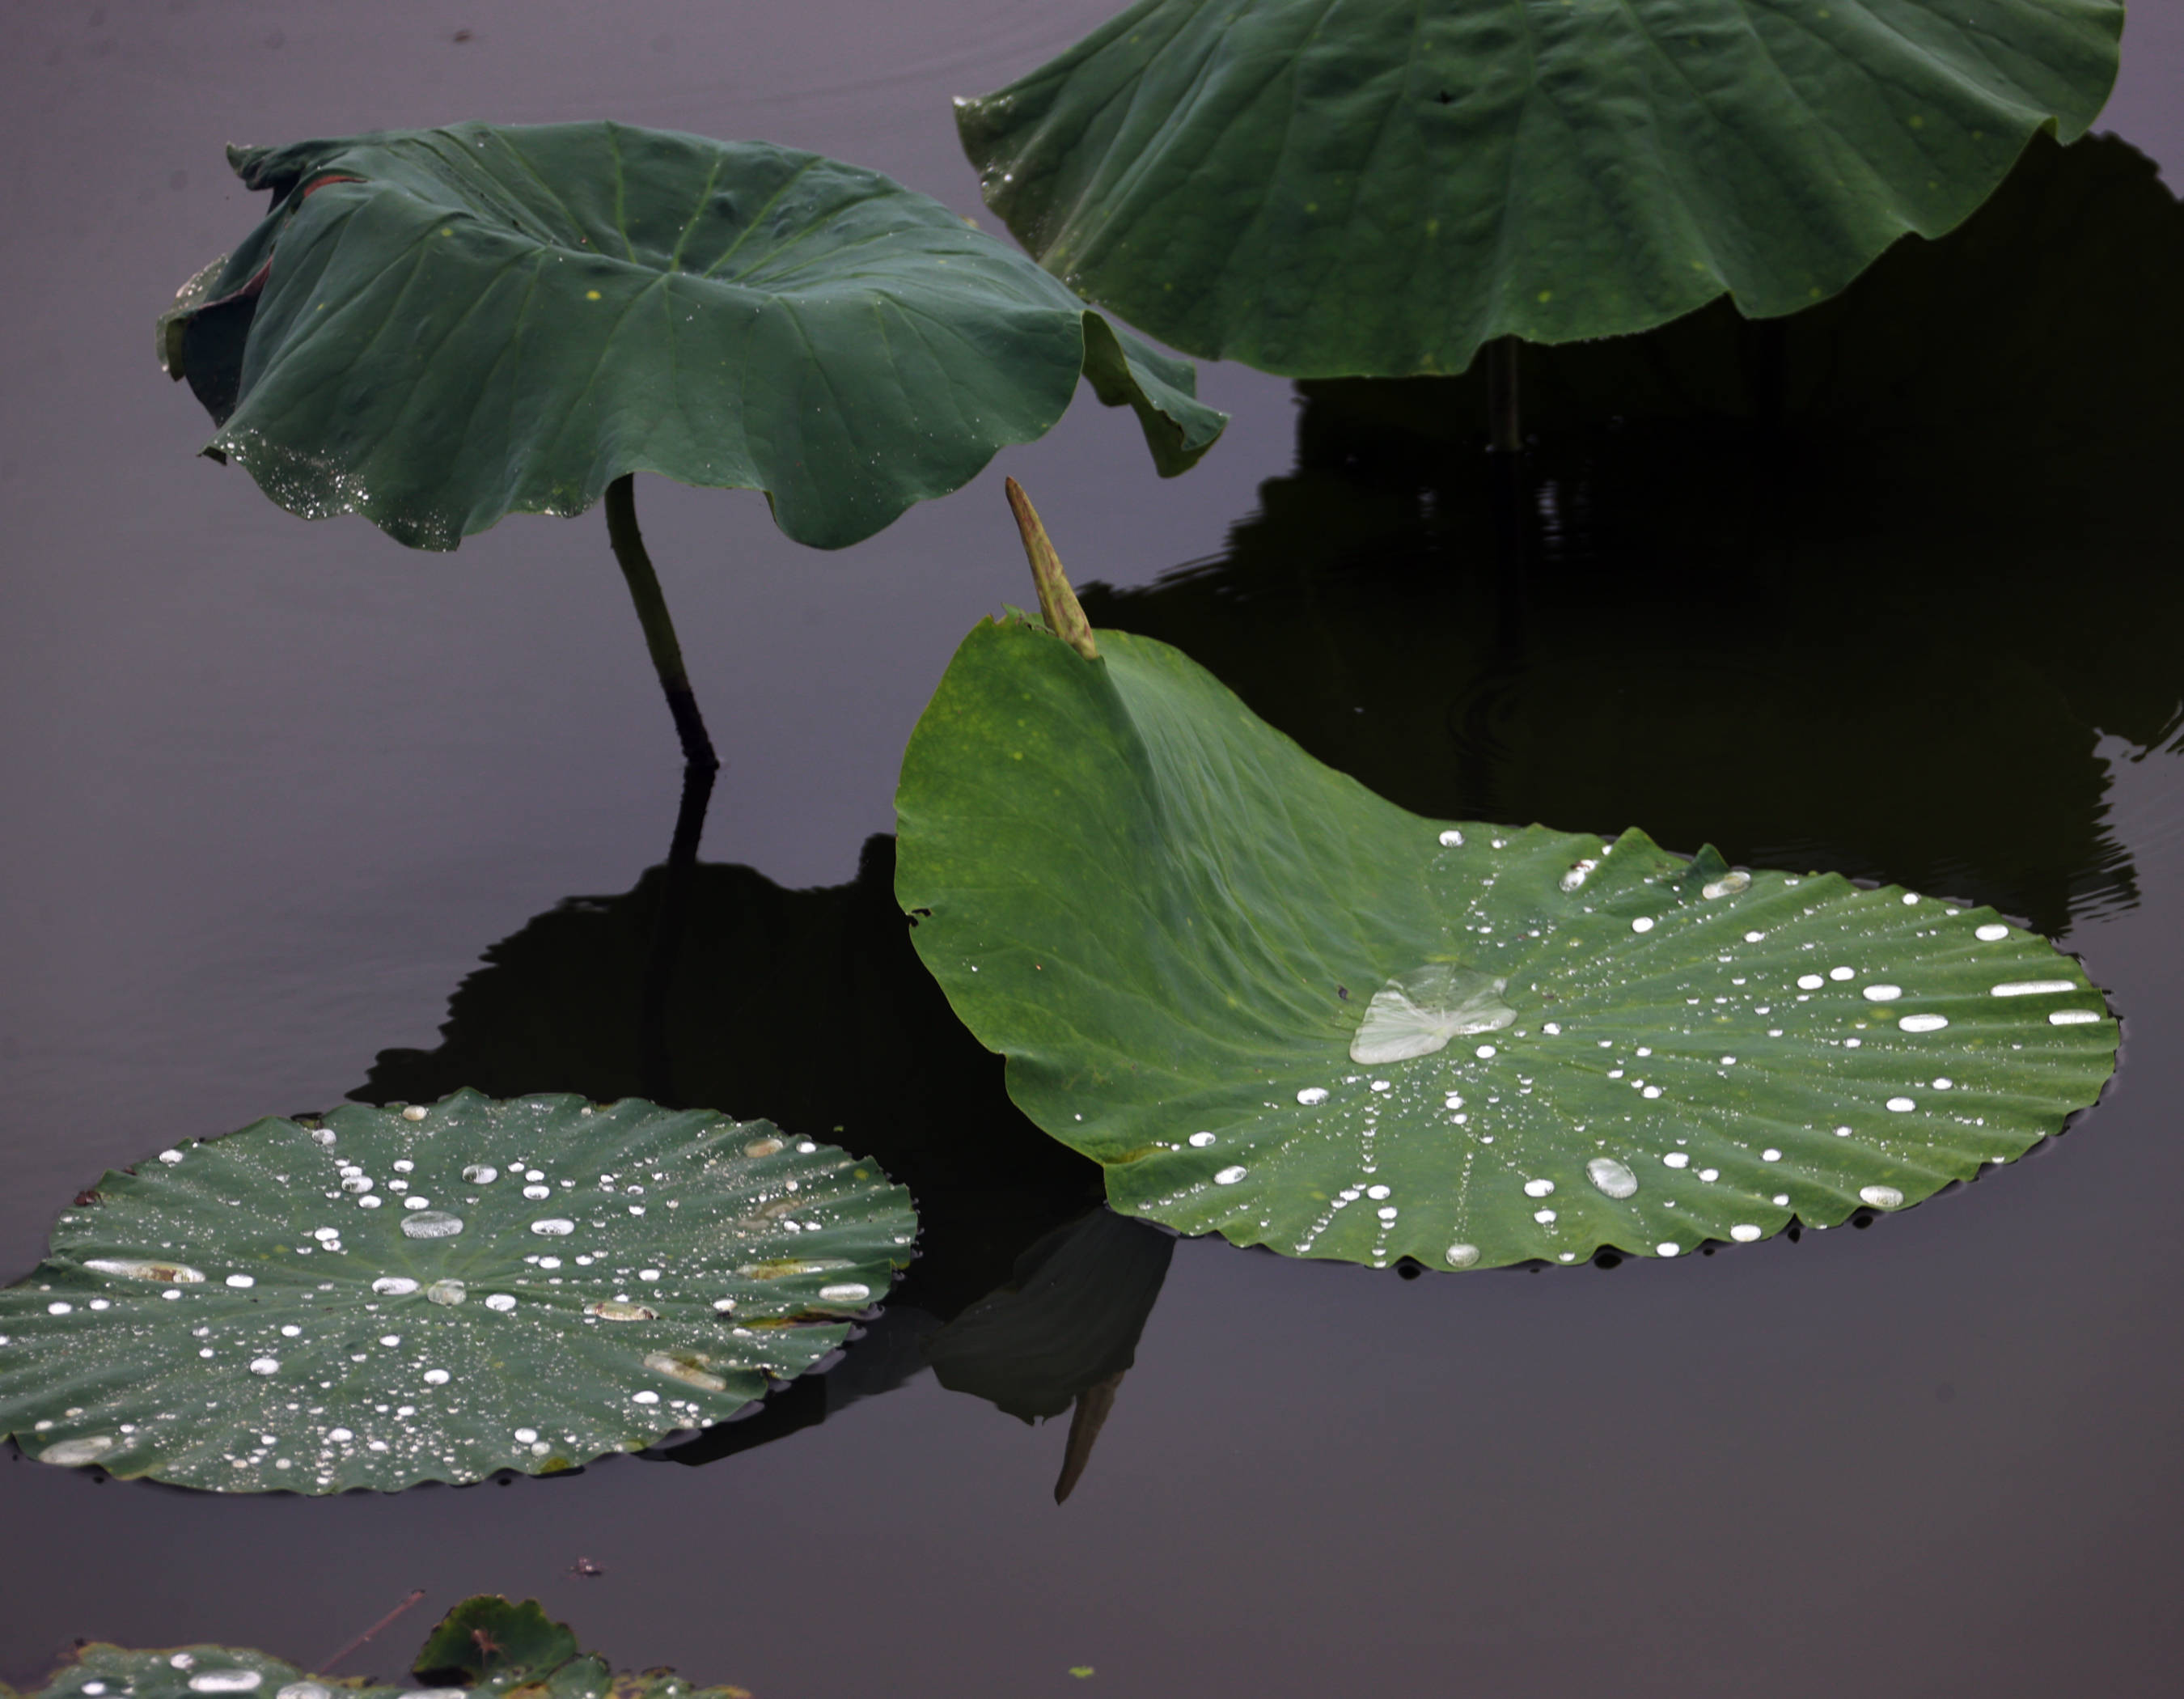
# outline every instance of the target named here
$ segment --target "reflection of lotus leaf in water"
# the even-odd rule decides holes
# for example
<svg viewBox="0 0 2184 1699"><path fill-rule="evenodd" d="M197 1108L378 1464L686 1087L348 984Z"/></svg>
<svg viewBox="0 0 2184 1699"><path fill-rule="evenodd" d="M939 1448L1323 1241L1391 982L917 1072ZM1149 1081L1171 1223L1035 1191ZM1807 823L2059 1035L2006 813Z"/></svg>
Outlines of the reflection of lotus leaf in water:
<svg viewBox="0 0 2184 1699"><path fill-rule="evenodd" d="M2176 738L2184 635L2184 517L2169 494L2184 430L2184 209L2133 149L2103 137L2064 148L2040 141L1992 201L1950 238L1901 245L1838 299L1767 328L1713 310L1649 335L1525 353L1526 416L1536 424L1521 572L1505 569L1472 432L1484 405L1474 379L1306 385L1295 472L1267 483L1223 555L1140 588L1084 593L1093 621L1177 643L1318 757L1419 815L1620 824L1641 818L1660 841L1688 848L1710 838L1738 862L1840 870L1993 904L2048 931L2137 900L2137 872L2106 822L2107 765Z"/></svg>
<svg viewBox="0 0 2184 1699"><path fill-rule="evenodd" d="M1117 1210L1295 1255L1463 1267L1588 1258L1604 1247L1661 1256L1913 1203L2027 1150L2095 1099L2112 1069L2117 1028L2073 960L1992 915L1894 887L1864 891L1837 876L1732 870L1711 850L1687 861L1631 830L1619 838L1418 818L1311 759L1176 649L1104 630L1090 661L1037 625L984 622L967 638L909 744L900 791L899 901L922 916L913 941L971 1030L1008 1057L1011 1095L1048 1133L1102 1161ZM1378 983L1383 996L1359 1012L1347 988ZM1438 959L1386 984L1389 964ZM1467 1023L1489 1043L1447 1043Z"/></svg>
<svg viewBox="0 0 2184 1699"><path fill-rule="evenodd" d="M916 1223L905 1194L866 1159L714 1114L549 1095L499 1103L469 1092L398 1110L347 1106L306 1120L267 1119L220 1139L181 1142L137 1172L108 1175L58 1221L47 1261L0 1296L0 1428L41 1460L219 1490L397 1489L426 1480L470 1482L501 1469L548 1473L725 1420L827 1356L909 1258ZM193 1280L137 1254L152 1248L189 1256Z"/></svg>
<svg viewBox="0 0 2184 1699"><path fill-rule="evenodd" d="M535 1600L515 1604L499 1596L481 1596L460 1602L432 1632L415 1658L415 1681L389 1685L331 1675L312 1675L259 1651L205 1644L139 1652L103 1643L80 1643L72 1658L23 1699L202 1699L209 1695L252 1696L252 1699L450 1699L521 1691L533 1695L616 1696L616 1699L752 1699L744 1687L700 1687L662 1668L620 1674L598 1656L582 1652L573 1632L547 1617ZM14 1690L0 1682L0 1699L19 1699Z"/></svg>
<svg viewBox="0 0 2184 1699"><path fill-rule="evenodd" d="M1457 1036L1498 1030L1514 1022L1517 1013L1501 1000L1508 981L1448 964L1430 964L1391 978L1373 998L1349 1048L1352 1061L1368 1064L1402 1061L1436 1052Z"/></svg>

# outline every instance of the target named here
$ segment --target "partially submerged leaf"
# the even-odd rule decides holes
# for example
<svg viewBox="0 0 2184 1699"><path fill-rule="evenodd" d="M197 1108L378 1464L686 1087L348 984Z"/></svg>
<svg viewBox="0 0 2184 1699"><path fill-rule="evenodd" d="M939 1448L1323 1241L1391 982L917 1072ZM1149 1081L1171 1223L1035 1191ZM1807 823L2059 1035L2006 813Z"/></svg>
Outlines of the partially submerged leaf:
<svg viewBox="0 0 2184 1699"><path fill-rule="evenodd" d="M1710 850L1687 862L1632 830L1619 838L1415 817L1306 756L1182 654L1151 639L1100 632L1100 660L1087 661L1034 626L984 622L966 639L910 744L900 791L899 901L924 915L913 942L972 1031L1007 1057L1011 1094L1048 1133L1104 1162L1117 1209L1296 1255L1459 1267L1588 1258L1604 1248L1661 1256L1908 1205L2024 1151L2095 1099L2113 1067L2117 1028L2074 960L1999 918L1892 887L1865 891L1836 876L1734 871ZM1372 1063L1373 998L1386 991L1433 1005L1438 1046ZM1483 977L1512 1021L1458 1037L1489 1009Z"/></svg>
<svg viewBox="0 0 2184 1699"><path fill-rule="evenodd" d="M47 1260L0 1299L0 1429L41 1460L219 1490L397 1489L425 1480L472 1481L501 1468L547 1473L722 1420L828 1354L909 1261L916 1223L907 1195L870 1163L756 1122L549 1095L499 1103L464 1090L436 1105L377 1109L348 1105L309 1122L268 1118L220 1139L180 1143L133 1173L110 1174L57 1225Z"/></svg>
<svg viewBox="0 0 2184 1699"><path fill-rule="evenodd" d="M157 1650L129 1650L103 1643L81 1644L73 1660L58 1669L27 1699L199 1699L222 1695L250 1699L461 1699L465 1694L536 1699L752 1699L748 1690L736 1686L700 1687L662 1668L619 1675L601 1658L579 1652L574 1633L549 1618L535 1600L516 1605L498 1595L465 1599L434 1629L415 1663L417 1677L426 1682L456 1681L458 1685L384 1685L354 1678L307 1674L295 1666L261 1652L204 1644ZM15 1699L14 1690L0 1683L0 1696Z"/></svg>
<svg viewBox="0 0 2184 1699"><path fill-rule="evenodd" d="M2122 0L1875 0L1832 7L1797 0L1635 0L1630 4L1511 5L1505 1L1143 0L1058 58L992 96L959 103L959 126L990 204L1043 265L1176 348L1298 376L1462 371L1483 343L1506 334L1554 343L1645 330L1729 293L1750 317L1790 314L1840 289L1901 235L1947 231L1981 203L2039 128L2074 140L2098 114L2115 75Z"/></svg>
<svg viewBox="0 0 2184 1699"><path fill-rule="evenodd" d="M599 123L521 127L470 124L235 151L231 160L247 186L274 193L268 216L212 278L194 279L159 331L166 369L189 382L220 426L210 452L241 462L273 499L307 517L359 512L410 546L447 549L513 511L570 514L588 507L620 474L648 470L694 485L765 489L783 531L805 543L838 548L877 532L911 504L967 482L1001 447L1038 438L1059 419L1084 376L1106 403L1134 407L1163 474L1186 470L1217 437L1225 416L1196 402L1191 365L1108 325L1040 269L933 201L874 172L796 150Z"/></svg>

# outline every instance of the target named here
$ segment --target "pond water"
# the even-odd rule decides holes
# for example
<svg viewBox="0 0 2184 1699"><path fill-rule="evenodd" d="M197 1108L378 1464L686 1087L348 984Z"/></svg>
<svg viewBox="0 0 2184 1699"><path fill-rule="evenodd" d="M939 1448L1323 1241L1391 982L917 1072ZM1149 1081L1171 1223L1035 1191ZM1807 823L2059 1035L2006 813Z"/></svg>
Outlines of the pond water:
<svg viewBox="0 0 2184 1699"><path fill-rule="evenodd" d="M874 1153L920 1191L928 1254L835 1372L687 1446L557 1479L332 1500L200 1496L7 1459L0 1679L35 1681L78 1639L254 1645L310 1666L418 1588L424 1601L343 1669L394 1674L432 1618L471 1592L536 1596L604 1655L783 1699L874 1694L1449 1691L2166 1692L2184 1642L2179 1287L2184 922L2184 527L2170 493L2184 434L2184 219L2148 165L2110 141L2042 149L1960 240L1892 259L1841 303L1769 338L1721 320L1527 367L1537 443L1515 484L1478 454L1482 400L1467 384L1312 388L1212 367L1201 386L1236 421L1193 475L1156 482L1129 420L1083 402L1050 437L840 555L788 543L756 496L640 485L647 529L727 770L713 804L666 1034L679 1095ZM482 1089L640 1090L642 966L678 788L676 747L599 520L513 520L447 556L408 553L356 520L307 526L203 459L203 415L152 365L149 323L172 289L254 220L220 145L475 117L521 122L592 116L807 146L874 165L976 214L945 101L999 86L1095 23L1106 0L386 5L169 3L17 7L0 19L8 318L0 459L4 721L0 1265L28 1270L58 1208L107 1167L274 1112ZM1022 1122L907 951L889 897L892 788L905 737L966 628L1030 591L999 487L1006 471L1031 488L1095 619L1178 643L1319 756L1420 812L1614 831L1989 902L2064 939L2126 1017L2126 1061L2101 1105L2035 1157L1899 1217L1665 1263L1418 1279L1167 1239L1095 1213L1096 1174ZM2108 127L2184 181L2184 20L2141 8ZM1112 1375L1143 1326L1096 1446L1058 1507L1068 1420L1023 1423ZM962 1317L1031 1251L1022 1300Z"/></svg>

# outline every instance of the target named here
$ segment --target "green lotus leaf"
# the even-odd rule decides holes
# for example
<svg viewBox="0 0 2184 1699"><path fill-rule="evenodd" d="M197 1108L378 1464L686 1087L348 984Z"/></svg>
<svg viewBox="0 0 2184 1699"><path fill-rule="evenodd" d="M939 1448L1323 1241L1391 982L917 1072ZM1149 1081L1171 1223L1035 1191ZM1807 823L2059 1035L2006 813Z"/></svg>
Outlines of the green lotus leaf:
<svg viewBox="0 0 2184 1699"><path fill-rule="evenodd" d="M469 1482L500 1469L547 1473L722 1421L830 1353L910 1258L916 1220L907 1195L867 1161L710 1112L543 1095L502 1103L463 1090L433 1106L337 1108L321 1118L263 1120L222 1139L179 1143L135 1172L109 1174L58 1221L47 1261L0 1296L0 1429L41 1460L219 1490L397 1489L426 1480Z"/></svg>
<svg viewBox="0 0 2184 1699"><path fill-rule="evenodd" d="M804 543L839 548L878 532L912 504L961 486L1002 447L1037 438L1057 421L1084 376L1105 403L1132 406L1162 473L1184 471L1213 442L1226 418L1196 402L1191 366L1112 326L1032 263L933 201L877 173L794 149L595 123L521 127L472 124L231 151L244 184L274 193L272 209L232 256L187 284L157 332L170 374L188 379L220 426L209 453L239 462L284 507L310 517L359 512L410 546L448 549L512 511L571 514L590 505L619 475L648 470L694 485L765 489L783 530Z"/></svg>
<svg viewBox="0 0 2184 1699"><path fill-rule="evenodd" d="M1072 287L1180 349L1299 376L1461 371L1483 343L1507 334L1553 343L1645 330L1728 294L1748 317L1787 315L1836 292L1905 232L1938 236L1977 207L2041 127L2071 141L2098 115L2116 73L2122 0L1143 0L1053 61L994 95L958 104L961 136L992 205L1032 253Z"/></svg>
<svg viewBox="0 0 2184 1699"><path fill-rule="evenodd" d="M459 1685L393 1685L348 1678L307 1674L296 1666L259 1651L203 1644L159 1650L131 1650L100 1642L81 1645L72 1662L55 1671L30 1699L206 1699L206 1696L251 1696L251 1699L449 1699L522 1691L549 1699L751 1699L748 1690L734 1686L702 1688L664 1668L619 1675L601 1658L579 1652L573 1632L548 1617L535 1600L516 1605L497 1595L465 1599L434 1629L415 1663L420 1680L435 1683L453 1677ZM14 1699L14 1689L0 1683L0 1696Z"/></svg>
<svg viewBox="0 0 2184 1699"><path fill-rule="evenodd" d="M899 901L916 917L915 946L974 1034L1006 1056L1011 1095L1042 1128L1103 1163L1117 1210L1297 1256L1462 1267L1586 1259L1606 1249L1663 1256L1908 1206L2025 1151L2095 1100L2113 1068L2118 1028L2074 959L1987 911L1826 875L1731 870L1710 849L1687 861L1631 830L1619 838L1417 817L1312 760L1181 653L1155 640L1102 630L1093 661L1018 618L981 624L965 641L909 744L900 789Z"/></svg>

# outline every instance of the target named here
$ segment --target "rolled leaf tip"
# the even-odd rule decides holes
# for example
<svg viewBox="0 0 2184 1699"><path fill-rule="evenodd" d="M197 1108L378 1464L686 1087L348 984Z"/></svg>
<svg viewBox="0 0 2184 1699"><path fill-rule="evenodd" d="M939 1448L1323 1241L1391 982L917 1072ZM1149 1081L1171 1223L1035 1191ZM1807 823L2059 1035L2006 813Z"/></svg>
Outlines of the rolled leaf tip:
<svg viewBox="0 0 2184 1699"><path fill-rule="evenodd" d="M1005 480L1007 497L1017 521L1034 582L1042 615L1049 628L1087 660L1098 660L1099 654L1091 627L1071 588L1063 567L1031 500L1012 476Z"/></svg>

